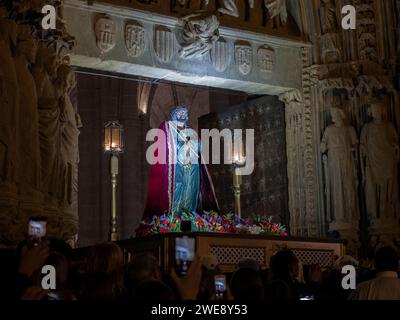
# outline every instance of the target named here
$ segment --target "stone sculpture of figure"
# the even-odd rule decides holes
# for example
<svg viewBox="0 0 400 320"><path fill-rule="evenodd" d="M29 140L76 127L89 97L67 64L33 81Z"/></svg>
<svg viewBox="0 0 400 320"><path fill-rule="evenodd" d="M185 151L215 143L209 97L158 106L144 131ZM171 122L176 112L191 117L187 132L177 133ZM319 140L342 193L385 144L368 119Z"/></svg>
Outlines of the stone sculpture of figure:
<svg viewBox="0 0 400 320"><path fill-rule="evenodd" d="M358 220L357 180L357 150L358 140L354 128L345 124L345 114L340 108L332 108L331 111L332 120L334 124L327 127L321 143L321 152L327 155L326 167L327 193L328 212L330 212L328 220L333 223L350 223Z"/></svg>
<svg viewBox="0 0 400 320"><path fill-rule="evenodd" d="M38 102L35 82L29 68L31 64L35 63L37 52L37 41L32 37L30 27L26 26L20 25L18 29L18 40L15 57L15 68L18 80L20 97L19 114L19 125L18 136L19 140L18 167L20 189L24 190L25 186L29 190L34 189L38 190L40 187L40 151L38 129L39 118L38 117Z"/></svg>
<svg viewBox="0 0 400 320"><path fill-rule="evenodd" d="M17 182L16 172L17 150L17 137L19 109L19 89L16 71L14 61L12 54L11 47L16 45L17 37L17 26L15 22L0 16L0 108L1 112L0 121L0 181Z"/></svg>
<svg viewBox="0 0 400 320"><path fill-rule="evenodd" d="M202 56L210 51L214 42L218 40L219 36L219 30L218 30L220 23L215 15L204 13L200 13L198 14L193 14L182 18L180 22L183 28L182 41L181 45L182 47L179 52L180 56L186 59Z"/></svg>
<svg viewBox="0 0 400 320"><path fill-rule="evenodd" d="M78 230L77 201L78 183L79 143L79 138L81 123L80 118L74 108L70 99L70 92L76 85L76 79L74 71L68 64L63 64L58 68L57 77L57 87L61 112L60 118L61 126L61 141L59 170L60 178L59 183L61 204L63 208L63 218L62 216L63 226L64 238L68 239L77 234Z"/></svg>
<svg viewBox="0 0 400 320"><path fill-rule="evenodd" d="M74 71L69 65L64 64L59 67L57 74L57 89L59 90L61 113L60 117L61 127L60 177L61 197L62 203L65 205L72 205L73 196L73 188L75 177L75 168L79 161L79 129L81 125L79 116L75 111L69 96L70 92L76 85L76 79Z"/></svg>
<svg viewBox="0 0 400 320"><path fill-rule="evenodd" d="M320 16L322 32L324 34L329 33L333 33L337 32L338 28L338 22L337 18L336 7L332 0L323 0L322 3L320 10Z"/></svg>
<svg viewBox="0 0 400 320"><path fill-rule="evenodd" d="M275 25L279 25L278 24L276 20L279 19L281 25L286 25L288 16L287 8L286 4L286 0L264 0L264 5L267 10L269 19L274 19L275 21Z"/></svg>
<svg viewBox="0 0 400 320"><path fill-rule="evenodd" d="M320 16L322 32L321 43L322 41L322 59L324 63L340 62L341 58L341 48L340 37L338 33L338 22L336 14L336 7L332 0L323 0L323 3L320 9Z"/></svg>
<svg viewBox="0 0 400 320"><path fill-rule="evenodd" d="M381 101L377 100L372 103L370 110L373 120L371 123L366 124L362 130L361 137L360 152L362 163L363 182L365 191L367 212L372 223L377 222L377 220L392 220L399 217L399 201L397 177L398 177L399 147L398 135L393 124L383 119L383 114L384 106Z"/></svg>
<svg viewBox="0 0 400 320"><path fill-rule="evenodd" d="M223 2L223 6L218 9L218 11L222 14L230 15L231 16L235 17L239 17L239 12L236 4L236 0L224 0Z"/></svg>
<svg viewBox="0 0 400 320"><path fill-rule="evenodd" d="M58 63L56 51L42 43L39 48L38 58L33 70L33 74L35 79L38 95L39 125L40 148L42 164L41 168L42 178L42 185L44 193L52 195L59 199L58 178L60 143L60 110L58 102L58 98L56 88L54 83L57 73Z"/></svg>

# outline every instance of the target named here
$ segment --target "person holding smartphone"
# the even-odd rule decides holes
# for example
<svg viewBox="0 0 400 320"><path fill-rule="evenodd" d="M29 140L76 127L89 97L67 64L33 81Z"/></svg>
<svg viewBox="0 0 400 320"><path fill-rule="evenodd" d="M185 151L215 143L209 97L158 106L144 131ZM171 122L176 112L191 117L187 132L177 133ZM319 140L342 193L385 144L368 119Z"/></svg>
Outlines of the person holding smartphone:
<svg viewBox="0 0 400 320"><path fill-rule="evenodd" d="M29 246L34 247L32 246L37 246L41 243L43 242L46 237L47 230L47 222L46 218L36 217L31 217L29 220L27 241Z"/></svg>
<svg viewBox="0 0 400 320"><path fill-rule="evenodd" d="M195 253L195 239L185 236L186 237L176 238L175 251L176 268L178 275L182 276L186 275L189 269L190 265L194 259Z"/></svg>
<svg viewBox="0 0 400 320"><path fill-rule="evenodd" d="M215 298L218 300L226 300L227 298L227 285L226 276L221 274L222 275L217 275L214 277L215 289Z"/></svg>

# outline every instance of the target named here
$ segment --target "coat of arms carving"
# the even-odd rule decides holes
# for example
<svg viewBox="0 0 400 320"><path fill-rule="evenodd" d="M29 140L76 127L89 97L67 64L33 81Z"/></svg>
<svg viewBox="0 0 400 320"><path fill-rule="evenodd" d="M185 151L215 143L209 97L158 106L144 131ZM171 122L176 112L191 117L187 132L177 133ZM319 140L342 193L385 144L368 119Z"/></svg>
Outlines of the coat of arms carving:
<svg viewBox="0 0 400 320"><path fill-rule="evenodd" d="M238 68L239 72L243 75L247 75L251 72L252 68L252 59L253 51L250 43L244 42L238 42L235 46L235 62Z"/></svg>
<svg viewBox="0 0 400 320"><path fill-rule="evenodd" d="M139 57L143 55L145 49L146 43L145 34L145 30L143 26L136 22L128 22L125 27L125 43L128 53L129 57Z"/></svg>
<svg viewBox="0 0 400 320"><path fill-rule="evenodd" d="M257 54L257 61L258 67L261 73L267 74L273 72L275 68L275 62L276 60L275 51L271 48L265 45L259 48Z"/></svg>
<svg viewBox="0 0 400 320"><path fill-rule="evenodd" d="M229 62L228 50L228 46L227 42L224 38L220 37L218 41L214 42L213 46L210 53L211 57L212 64L214 68L217 72L223 72L227 69Z"/></svg>
<svg viewBox="0 0 400 320"><path fill-rule="evenodd" d="M157 26L155 30L154 41L154 48L157 58L163 63L167 63L171 62L175 52L175 37L173 32L168 28L164 26Z"/></svg>
<svg viewBox="0 0 400 320"><path fill-rule="evenodd" d="M96 21L95 26L96 43L98 47L102 53L106 53L110 51L115 47L116 43L116 26L112 19L108 17L101 17Z"/></svg>

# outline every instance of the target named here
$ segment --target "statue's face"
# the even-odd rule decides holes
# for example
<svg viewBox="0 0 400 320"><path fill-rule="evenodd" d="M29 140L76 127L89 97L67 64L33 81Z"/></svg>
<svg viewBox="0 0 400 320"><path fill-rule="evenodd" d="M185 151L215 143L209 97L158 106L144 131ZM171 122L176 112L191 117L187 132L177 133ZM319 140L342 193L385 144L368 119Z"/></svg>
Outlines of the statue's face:
<svg viewBox="0 0 400 320"><path fill-rule="evenodd" d="M343 118L340 112L337 108L332 108L331 111L331 117L333 122L335 123L339 123L343 122Z"/></svg>
<svg viewBox="0 0 400 320"><path fill-rule="evenodd" d="M173 114L173 118L172 120L179 123L184 125L188 122L189 118L188 111L186 108L180 108L176 110L175 110Z"/></svg>

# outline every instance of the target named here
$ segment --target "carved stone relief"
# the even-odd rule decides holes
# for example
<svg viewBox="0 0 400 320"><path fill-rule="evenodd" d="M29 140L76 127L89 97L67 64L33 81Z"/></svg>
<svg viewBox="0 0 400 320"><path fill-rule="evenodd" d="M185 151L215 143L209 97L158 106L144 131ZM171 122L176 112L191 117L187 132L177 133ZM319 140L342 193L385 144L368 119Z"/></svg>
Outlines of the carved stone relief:
<svg viewBox="0 0 400 320"><path fill-rule="evenodd" d="M322 0L321 3L320 12L320 16L322 33L324 34L337 32L339 27L338 23L336 7L334 0Z"/></svg>
<svg viewBox="0 0 400 320"><path fill-rule="evenodd" d="M206 13L201 13L197 14L194 14L184 17L179 21L183 29L180 39L181 48L179 51L180 56L185 59L200 57L208 53L212 49L213 45L219 38L219 30L218 30L220 23L215 15Z"/></svg>
<svg viewBox="0 0 400 320"><path fill-rule="evenodd" d="M331 63L340 62L342 54L341 38L339 34L339 27L335 2L332 0L323 0L320 9L320 20L322 33L321 38L321 54L323 63Z"/></svg>
<svg viewBox="0 0 400 320"><path fill-rule="evenodd" d="M128 22L125 27L125 44L128 52L128 56L136 58L142 56L145 50L146 45L145 30L143 26L136 22Z"/></svg>
<svg viewBox="0 0 400 320"><path fill-rule="evenodd" d="M376 61L378 60L377 43L377 27L375 19L375 13L374 2L370 0L360 1L356 6L357 16L357 26L358 48L359 60L367 60Z"/></svg>
<svg viewBox="0 0 400 320"><path fill-rule="evenodd" d="M245 76L250 74L251 70L252 70L253 58L253 51L250 43L243 41L238 41L235 45L235 62L237 66L240 73Z"/></svg>
<svg viewBox="0 0 400 320"><path fill-rule="evenodd" d="M57 165L59 161L60 129L60 108L58 102L58 98L54 81L57 75L58 62L57 61L57 55L53 48L48 47L42 43L39 47L38 58L33 69L33 74L35 79L38 99L40 151L41 151L42 167L41 175L42 183L42 188L46 195L59 196L59 190L57 190L59 184L58 177L58 169Z"/></svg>
<svg viewBox="0 0 400 320"><path fill-rule="evenodd" d="M365 191L367 212L371 225L376 225L382 223L392 222L395 226L399 219L399 194L397 176L398 178L399 150L399 144L397 131L392 123L385 120L383 112L385 107L378 99L371 105L370 110L373 120L364 126L361 133L361 139L360 150L363 186Z"/></svg>
<svg viewBox="0 0 400 320"><path fill-rule="evenodd" d="M77 207L77 198L73 195L77 193L78 180L77 171L79 160L79 141L80 129L82 125L79 115L74 109L69 95L71 91L76 85L76 80L74 71L69 65L63 64L58 68L57 75L57 81L56 85L60 99L60 106L61 110L60 119L60 131L61 137L60 152L59 171L60 201L63 213L62 218L62 228L64 232L71 235L77 234L78 219L77 212L73 209Z"/></svg>
<svg viewBox="0 0 400 320"><path fill-rule="evenodd" d="M287 8L286 4L286 0L264 0L264 6L266 7L268 14L268 18L271 19L275 20L275 24L278 25L286 25L288 16Z"/></svg>
<svg viewBox="0 0 400 320"><path fill-rule="evenodd" d="M210 53L211 57L211 61L215 70L219 72L224 72L227 68L229 64L229 53L228 44L226 40L220 36L219 40L214 42Z"/></svg>
<svg viewBox="0 0 400 320"><path fill-rule="evenodd" d="M327 189L326 192L328 212L327 220L331 223L333 228L345 224L357 222L359 218L357 191L358 180L357 173L357 157L358 139L354 128L345 124L346 117L344 112L340 109L332 107L331 112L332 120L334 124L327 127L324 134L321 144L321 152L327 155L323 157L326 185Z"/></svg>
<svg viewBox="0 0 400 320"><path fill-rule="evenodd" d="M222 14L224 14L229 15L235 17L239 17L239 12L236 4L236 0L223 0L223 6L218 9L218 11Z"/></svg>
<svg viewBox="0 0 400 320"><path fill-rule="evenodd" d="M341 40L339 35L335 33L330 33L322 35L321 39L322 47L322 59L323 63L333 63L340 62L341 60L342 51L341 50L341 46L340 42Z"/></svg>
<svg viewBox="0 0 400 320"><path fill-rule="evenodd" d="M276 59L275 51L271 48L265 45L261 47L260 47L257 52L257 63L259 70L262 74L269 74L274 72Z"/></svg>
<svg viewBox="0 0 400 320"><path fill-rule="evenodd" d="M155 30L154 44L154 48L156 55L160 62L167 63L171 62L175 52L175 37L173 33L169 28L161 26L157 26Z"/></svg>
<svg viewBox="0 0 400 320"><path fill-rule="evenodd" d="M101 17L96 21L95 26L96 43L98 47L102 54L110 52L114 48L116 44L116 26L112 19L108 17Z"/></svg>

